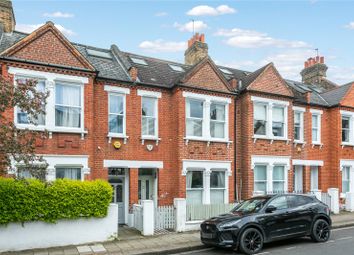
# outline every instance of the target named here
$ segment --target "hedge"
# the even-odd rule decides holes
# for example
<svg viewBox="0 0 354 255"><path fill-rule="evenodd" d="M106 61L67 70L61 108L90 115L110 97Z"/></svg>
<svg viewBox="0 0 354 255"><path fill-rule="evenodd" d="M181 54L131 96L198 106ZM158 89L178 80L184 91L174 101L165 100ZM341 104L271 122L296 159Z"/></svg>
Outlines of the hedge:
<svg viewBox="0 0 354 255"><path fill-rule="evenodd" d="M35 179L23 180L17 180L6 178L0 178L0 224L6 224L12 222L17 222L42 221L54 223L60 219L74 219L84 217L97 217L99 218L107 216L108 207L112 198L112 187L105 181L100 180L90 181L79 181L64 179L59 179L50 183L45 183Z"/></svg>

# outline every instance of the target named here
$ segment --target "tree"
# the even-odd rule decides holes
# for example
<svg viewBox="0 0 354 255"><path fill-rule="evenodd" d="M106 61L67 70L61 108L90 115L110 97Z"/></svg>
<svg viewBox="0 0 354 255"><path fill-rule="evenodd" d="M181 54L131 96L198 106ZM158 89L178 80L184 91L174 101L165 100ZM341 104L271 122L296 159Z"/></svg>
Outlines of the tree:
<svg viewBox="0 0 354 255"><path fill-rule="evenodd" d="M21 167L17 167L18 173L23 172L28 174L33 177L41 180L45 180L47 164L43 157L35 154L36 142L40 139L46 139L47 132L18 128L13 121L13 109L17 107L28 124L34 125L38 125L38 121L45 113L45 108L46 100L48 96L48 92L38 90L37 86L38 82L33 79L17 79L15 83L8 77L0 76L0 175L6 175L9 169L13 169L14 165ZM19 178L20 174L15 176Z"/></svg>

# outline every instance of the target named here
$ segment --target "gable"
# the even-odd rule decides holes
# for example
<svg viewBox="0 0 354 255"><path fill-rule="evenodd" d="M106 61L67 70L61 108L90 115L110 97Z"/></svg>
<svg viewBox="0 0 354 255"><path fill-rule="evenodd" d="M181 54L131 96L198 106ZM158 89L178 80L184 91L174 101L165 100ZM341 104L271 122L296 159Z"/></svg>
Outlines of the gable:
<svg viewBox="0 0 354 255"><path fill-rule="evenodd" d="M270 64L247 88L249 90L268 93L285 96L290 96L292 98L293 94L291 90L286 84L282 77L280 76L278 72L272 64Z"/></svg>
<svg viewBox="0 0 354 255"><path fill-rule="evenodd" d="M352 84L348 86L350 86L350 87L347 91L345 95L340 102L340 105L344 106L353 107L354 107L354 86L353 86L354 84Z"/></svg>
<svg viewBox="0 0 354 255"><path fill-rule="evenodd" d="M229 93L230 93L230 90L228 86L227 81L223 80L221 76L217 72L210 62L206 61L204 65L201 66L192 72L187 78L182 81L183 84L198 88Z"/></svg>
<svg viewBox="0 0 354 255"><path fill-rule="evenodd" d="M60 31L56 29L52 23L48 23L41 27L2 53L2 55L15 58L52 64L79 68L84 69L95 70L92 66L70 42L62 35Z"/></svg>

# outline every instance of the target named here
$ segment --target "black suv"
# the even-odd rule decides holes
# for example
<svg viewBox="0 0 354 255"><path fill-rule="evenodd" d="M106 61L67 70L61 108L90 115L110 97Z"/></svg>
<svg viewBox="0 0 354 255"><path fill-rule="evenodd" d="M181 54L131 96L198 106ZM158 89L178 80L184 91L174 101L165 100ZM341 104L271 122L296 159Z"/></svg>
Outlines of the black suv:
<svg viewBox="0 0 354 255"><path fill-rule="evenodd" d="M327 205L318 200L314 197L306 195L286 194L280 195L269 195L256 197L246 200L239 204L229 213L218 216L205 221L201 225L201 241L208 246L230 247L237 249L246 254L255 254L261 251L264 243L296 237L309 236L316 242L326 242L330 237L331 222L330 215L330 211Z"/></svg>

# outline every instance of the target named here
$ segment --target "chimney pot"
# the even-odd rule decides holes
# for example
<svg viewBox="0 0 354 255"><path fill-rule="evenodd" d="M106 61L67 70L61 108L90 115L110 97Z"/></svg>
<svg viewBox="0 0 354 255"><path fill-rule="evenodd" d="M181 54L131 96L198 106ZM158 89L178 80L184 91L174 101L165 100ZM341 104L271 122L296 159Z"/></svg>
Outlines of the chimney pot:
<svg viewBox="0 0 354 255"><path fill-rule="evenodd" d="M197 33L192 36L192 38L188 40L188 47L186 51L185 52L185 63L189 65L193 65L197 63L201 60L208 56L208 46L205 42L205 36L206 35Z"/></svg>
<svg viewBox="0 0 354 255"><path fill-rule="evenodd" d="M324 56L321 56L320 59L320 63L323 64L324 64Z"/></svg>

